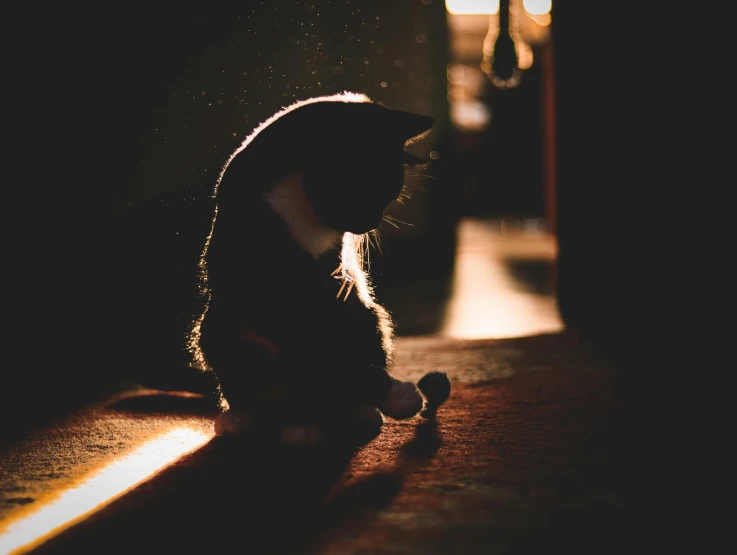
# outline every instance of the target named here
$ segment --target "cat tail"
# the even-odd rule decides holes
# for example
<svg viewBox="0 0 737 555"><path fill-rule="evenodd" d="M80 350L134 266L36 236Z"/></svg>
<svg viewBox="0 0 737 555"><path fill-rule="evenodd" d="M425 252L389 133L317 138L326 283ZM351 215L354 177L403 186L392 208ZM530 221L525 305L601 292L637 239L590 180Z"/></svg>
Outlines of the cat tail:
<svg viewBox="0 0 737 555"><path fill-rule="evenodd" d="M212 399L216 406L220 406L222 402L222 394L219 380L213 371L205 369L192 365L169 366L166 371L158 370L139 377L134 381L138 384L145 387L162 391L199 394Z"/></svg>

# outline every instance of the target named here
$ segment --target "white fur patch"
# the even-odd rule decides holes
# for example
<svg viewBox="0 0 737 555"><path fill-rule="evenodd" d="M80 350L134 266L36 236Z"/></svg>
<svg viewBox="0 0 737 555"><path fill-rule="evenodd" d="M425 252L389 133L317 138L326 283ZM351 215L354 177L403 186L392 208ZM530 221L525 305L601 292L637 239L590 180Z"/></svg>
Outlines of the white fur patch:
<svg viewBox="0 0 737 555"><path fill-rule="evenodd" d="M302 175L295 174L286 177L276 183L265 196L265 201L284 219L292 236L299 245L316 259L323 254L331 249L336 248L341 237L341 233L326 226L319 218L315 212L306 195Z"/></svg>
<svg viewBox="0 0 737 555"><path fill-rule="evenodd" d="M423 406L424 400L419 390L415 384L392 378L392 385L388 398L378 407L383 414L397 420L402 420L411 418L422 410Z"/></svg>

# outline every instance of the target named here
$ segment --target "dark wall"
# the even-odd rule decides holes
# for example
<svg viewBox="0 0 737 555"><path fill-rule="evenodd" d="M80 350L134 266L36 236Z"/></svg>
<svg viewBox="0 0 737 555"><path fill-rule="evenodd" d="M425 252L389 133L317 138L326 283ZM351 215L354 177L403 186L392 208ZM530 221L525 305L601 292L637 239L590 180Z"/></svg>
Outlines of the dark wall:
<svg viewBox="0 0 737 555"><path fill-rule="evenodd" d="M657 108L671 87L655 78L652 50L656 29L640 10L630 9L615 10L603 4L579 2L555 2L553 16L557 133L557 228L559 247L557 266L557 290L559 307L565 323L615 351L631 351L642 346L644 337L652 337L667 319L655 302L669 279L671 268L656 264L664 245L656 239L660 232L656 223L666 204L650 205L653 190L666 179L678 181L676 160L662 165L659 161L661 147L670 143L671 128L653 125Z"/></svg>
<svg viewBox="0 0 737 555"><path fill-rule="evenodd" d="M474 145L467 149L467 165L458 169L465 173L468 184L464 206L464 215L485 217L540 218L545 216L545 200L543 170L543 131L541 63L543 59L542 48L536 47L534 51L535 58L532 66L524 71L520 85L509 89L498 89L489 82L485 89L484 99L491 111L491 124L481 133L459 133L459 143L467 142Z"/></svg>

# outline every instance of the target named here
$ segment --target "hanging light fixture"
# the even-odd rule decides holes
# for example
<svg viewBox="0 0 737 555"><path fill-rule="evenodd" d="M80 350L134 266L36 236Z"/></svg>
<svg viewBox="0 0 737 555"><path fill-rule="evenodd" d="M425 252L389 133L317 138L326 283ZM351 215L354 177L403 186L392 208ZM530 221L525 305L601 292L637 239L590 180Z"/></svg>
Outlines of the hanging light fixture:
<svg viewBox="0 0 737 555"><path fill-rule="evenodd" d="M484 90L489 86L501 89L517 86L521 81L523 72L533 65L533 48L544 46L550 36L552 0L508 0L503 3L499 0L445 0L449 30L450 62L447 69L448 91L451 119L455 127L467 131L481 131L489 125L492 117L490 106L483 100ZM500 28L506 31L500 34Z"/></svg>
<svg viewBox="0 0 737 555"><path fill-rule="evenodd" d="M541 28L550 24L551 0L494 0L498 9L493 10L489 17L488 30L482 47L483 57L480 67L494 86L500 89L508 89L518 86L521 82L523 70L530 68L533 61L532 47L524 37L523 22L529 27L530 20L535 22L533 26ZM533 42L539 42L534 35Z"/></svg>
<svg viewBox="0 0 737 555"><path fill-rule="evenodd" d="M494 25L495 21L492 15L489 19L490 23L483 47L483 57L481 68L497 88L505 89L517 86L521 80L521 73L515 40L512 35L510 21L510 0L499 0L498 24Z"/></svg>

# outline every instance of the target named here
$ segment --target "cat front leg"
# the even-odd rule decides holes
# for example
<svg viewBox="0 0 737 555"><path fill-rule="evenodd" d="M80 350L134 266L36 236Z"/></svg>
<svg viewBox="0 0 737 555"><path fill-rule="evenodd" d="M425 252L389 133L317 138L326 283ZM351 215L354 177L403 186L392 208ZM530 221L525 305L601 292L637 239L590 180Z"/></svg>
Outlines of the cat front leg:
<svg viewBox="0 0 737 555"><path fill-rule="evenodd" d="M362 388L367 391L373 390L373 402L384 415L397 420L410 419L422 410L424 399L415 383L401 380L392 376L389 370L392 360L392 343L391 318L386 310L375 302L369 307L354 297L342 305L351 312L340 321L352 324L343 328L349 330L342 339L353 354L359 353L362 358L370 363L358 373L362 374Z"/></svg>
<svg viewBox="0 0 737 555"><path fill-rule="evenodd" d="M423 397L417 387L414 383L400 380L392 377L392 384L387 397L378 407L383 414L397 420L402 420L411 418L417 414L422 410L424 401Z"/></svg>
<svg viewBox="0 0 737 555"><path fill-rule="evenodd" d="M345 384L336 389L340 392L353 390L356 399L360 404L376 407L384 415L397 420L410 419L423 409L424 398L415 384L392 376L389 370L392 364L391 341L391 333L388 328L381 325L381 318L389 315L379 314L360 303L354 302L351 306L350 301L341 306L347 312L334 320L340 323L327 335L335 340L341 353L340 360L356 360L360 363L351 368L348 376L343 375L344 369L340 370L340 381Z"/></svg>
<svg viewBox="0 0 737 555"><path fill-rule="evenodd" d="M349 371L349 375L340 374L332 385L333 394L339 397L345 397L347 392L351 392L349 396L359 407L368 406L377 408L384 415L396 420L403 420L411 418L423 410L424 398L417 386L411 382L402 380L392 376L384 364L371 364L366 366L360 365L354 367Z"/></svg>

